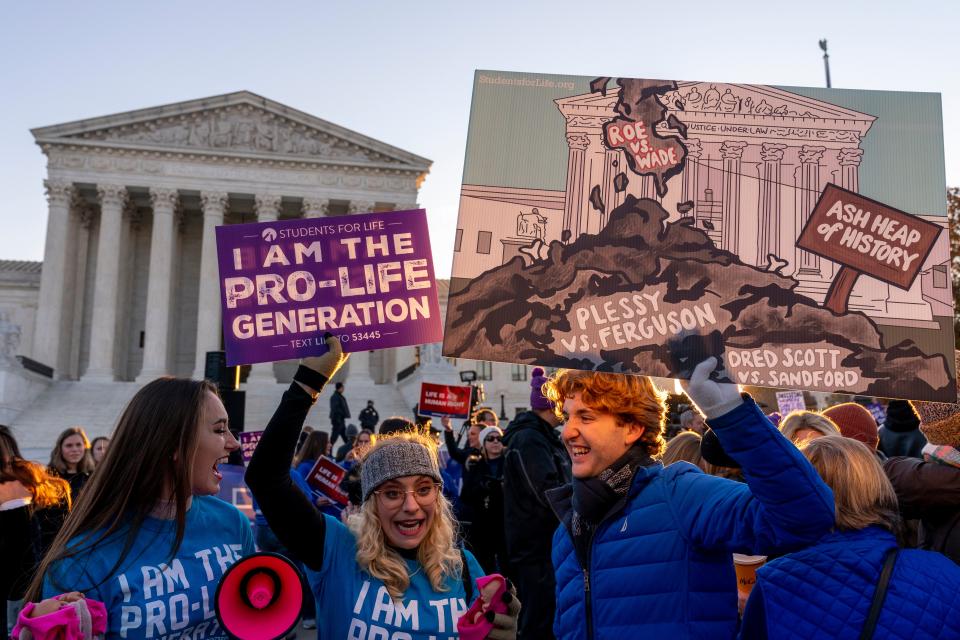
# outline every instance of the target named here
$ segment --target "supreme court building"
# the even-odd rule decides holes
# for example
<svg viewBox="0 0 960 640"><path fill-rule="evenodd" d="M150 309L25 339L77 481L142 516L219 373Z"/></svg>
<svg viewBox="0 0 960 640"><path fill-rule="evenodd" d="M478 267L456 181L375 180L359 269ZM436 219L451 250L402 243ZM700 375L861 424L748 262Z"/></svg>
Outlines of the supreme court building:
<svg viewBox="0 0 960 640"><path fill-rule="evenodd" d="M78 424L92 437L110 432L124 404L142 385L160 375L203 377L206 352L221 349L220 293L214 230L217 225L417 208L418 190L432 164L429 160L249 92L234 93L34 129L31 133L47 158L48 223L43 264L0 260L0 421L12 424L24 448L50 448L61 429ZM410 417L423 378L440 382L458 380L455 368L441 357L438 344L423 347L355 354L340 377L348 379L347 397L355 420L368 399L375 399L381 417L397 414ZM292 363L256 364L245 375L247 430L263 428L293 373ZM512 380L499 389L517 406L528 402L529 388ZM311 421L328 429L326 400L321 397ZM446 282L440 283L441 309L445 308ZM461 363L461 368L476 369L477 364Z"/></svg>

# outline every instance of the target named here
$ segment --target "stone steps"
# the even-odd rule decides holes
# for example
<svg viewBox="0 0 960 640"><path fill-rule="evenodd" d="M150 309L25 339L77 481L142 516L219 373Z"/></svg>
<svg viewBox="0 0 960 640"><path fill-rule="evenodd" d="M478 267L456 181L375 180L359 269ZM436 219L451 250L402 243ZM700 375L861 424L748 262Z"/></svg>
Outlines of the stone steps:
<svg viewBox="0 0 960 640"><path fill-rule="evenodd" d="M367 400L373 400L381 420L397 414L408 419L412 419L412 406L408 406L398 389L392 385L378 385L369 380L351 378L344 379L345 387L344 394L347 400L352 417L345 422L359 426L358 416L361 410L366 407ZM267 384L241 384L241 389L246 391L245 431L263 430L272 415L287 384ZM331 383L322 393L309 413L305 424L329 433L331 429L329 417L330 397L335 390Z"/></svg>
<svg viewBox="0 0 960 640"><path fill-rule="evenodd" d="M82 426L90 439L111 433L125 405L142 385L131 382L108 382L104 383L72 381L57 381L35 399L10 425L13 430L25 457L46 462L59 434L65 429L72 426Z"/></svg>

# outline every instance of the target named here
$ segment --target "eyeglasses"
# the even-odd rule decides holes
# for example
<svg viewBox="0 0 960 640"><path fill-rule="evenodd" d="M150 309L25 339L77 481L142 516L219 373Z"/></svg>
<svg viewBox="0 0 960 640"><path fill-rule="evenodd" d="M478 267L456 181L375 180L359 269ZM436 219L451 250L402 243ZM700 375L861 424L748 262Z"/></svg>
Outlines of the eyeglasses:
<svg viewBox="0 0 960 640"><path fill-rule="evenodd" d="M436 501L441 485L437 483L421 485L411 490L404 490L397 488L391 488L380 490L375 490L373 493L377 495L380 502L385 508L399 508L405 502L407 494L413 494L415 500L422 507L430 506Z"/></svg>
<svg viewBox="0 0 960 640"><path fill-rule="evenodd" d="M487 436L484 441L484 442L488 443L501 442L501 436L492 435L491 436Z"/></svg>

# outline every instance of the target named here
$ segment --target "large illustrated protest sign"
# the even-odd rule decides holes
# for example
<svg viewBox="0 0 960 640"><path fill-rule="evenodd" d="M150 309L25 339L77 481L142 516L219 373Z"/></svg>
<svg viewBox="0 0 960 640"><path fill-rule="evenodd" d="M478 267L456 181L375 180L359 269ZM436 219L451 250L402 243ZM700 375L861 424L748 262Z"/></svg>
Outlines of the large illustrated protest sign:
<svg viewBox="0 0 960 640"><path fill-rule="evenodd" d="M700 333L723 345L728 373L738 384L955 402L952 314L940 98L938 94L840 90L621 78L592 78L481 71L476 74L443 348L444 356L675 377L681 374L668 344L675 336Z"/></svg>
<svg viewBox="0 0 960 640"><path fill-rule="evenodd" d="M222 299L224 339L228 366L296 358L325 352L322 336L328 331L339 337L346 352L439 342L442 331L425 211L416 210L219 226L216 230Z"/></svg>

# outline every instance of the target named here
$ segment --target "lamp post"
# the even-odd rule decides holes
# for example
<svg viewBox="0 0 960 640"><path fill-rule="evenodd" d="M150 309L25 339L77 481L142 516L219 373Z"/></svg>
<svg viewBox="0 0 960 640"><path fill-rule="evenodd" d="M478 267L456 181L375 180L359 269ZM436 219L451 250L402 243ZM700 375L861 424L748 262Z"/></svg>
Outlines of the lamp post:
<svg viewBox="0 0 960 640"><path fill-rule="evenodd" d="M829 56L827 52L827 40L822 38L819 42L819 46L824 53L823 57L824 61L825 68L826 82L826 87L831 88L830 72L829 67Z"/></svg>
<svg viewBox="0 0 960 640"><path fill-rule="evenodd" d="M501 421L507 420L507 415L505 409L505 394L501 393L501 411L499 417Z"/></svg>

